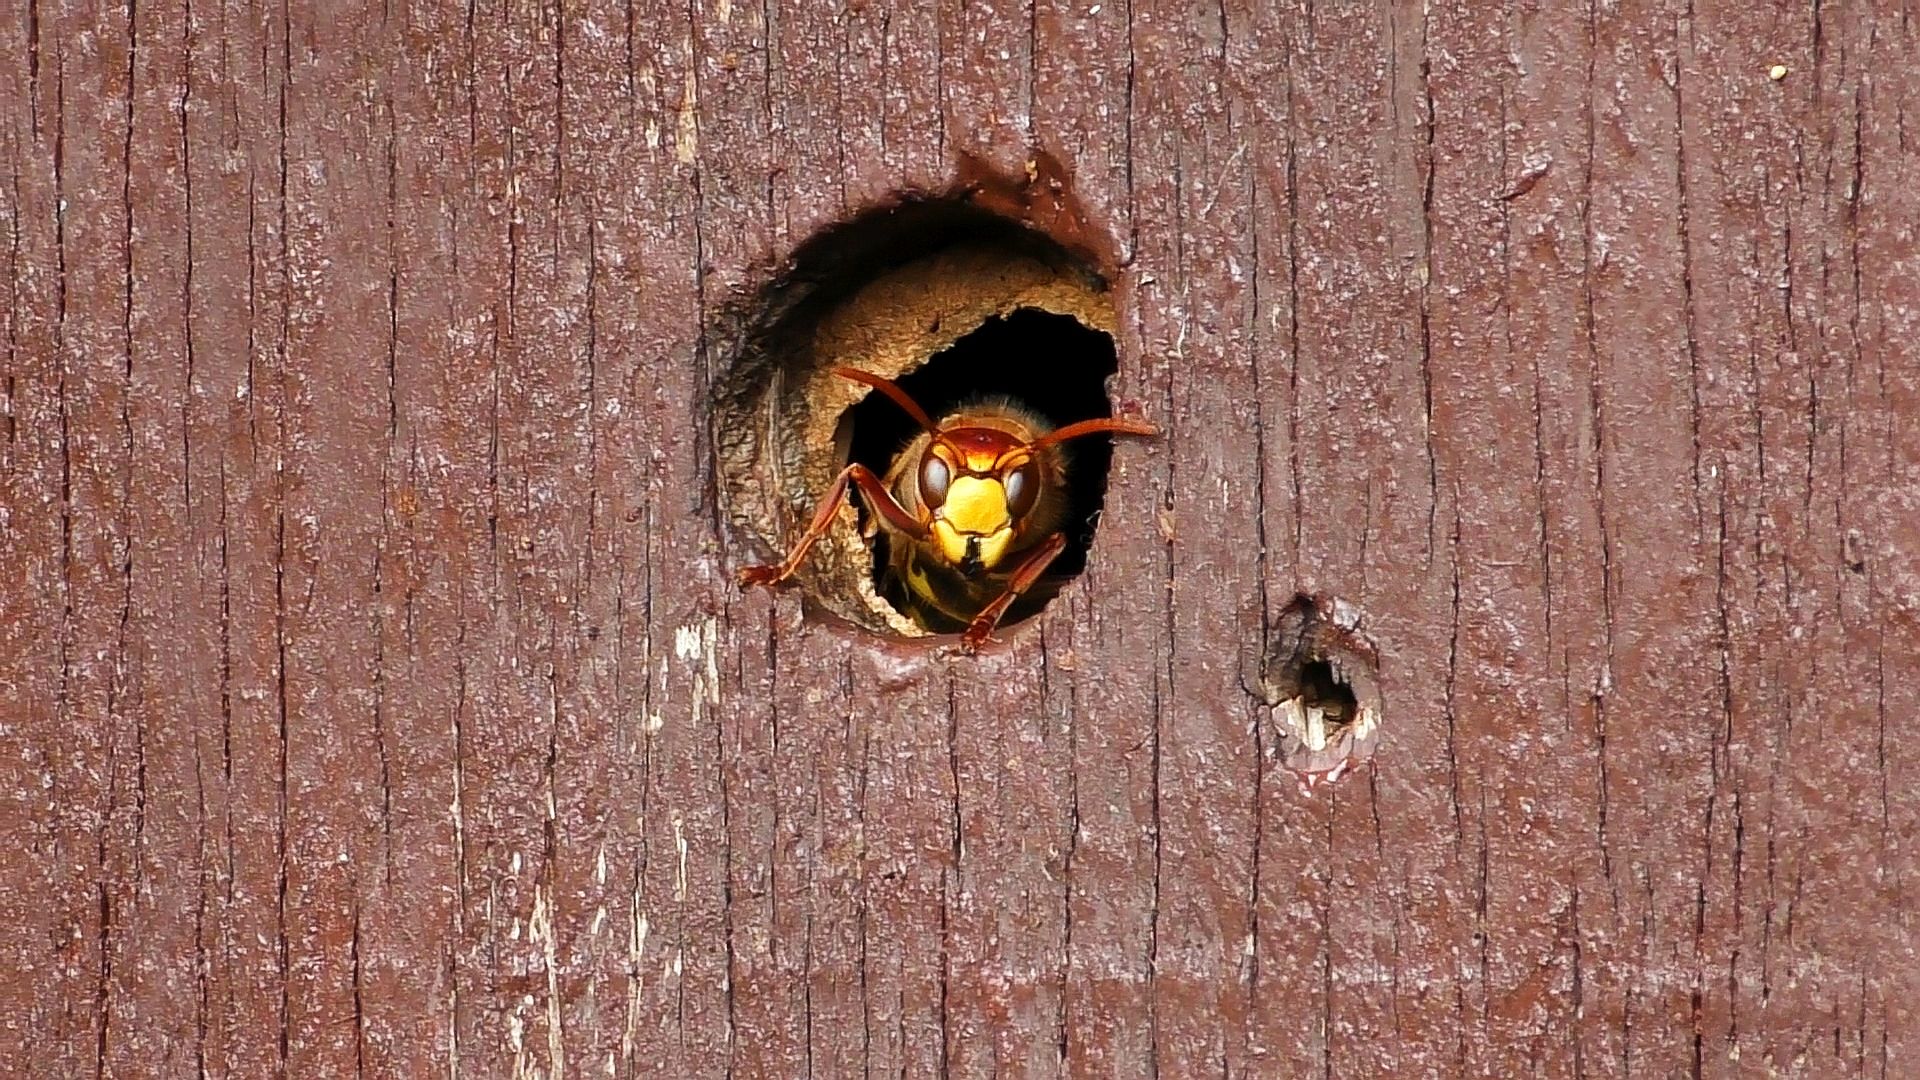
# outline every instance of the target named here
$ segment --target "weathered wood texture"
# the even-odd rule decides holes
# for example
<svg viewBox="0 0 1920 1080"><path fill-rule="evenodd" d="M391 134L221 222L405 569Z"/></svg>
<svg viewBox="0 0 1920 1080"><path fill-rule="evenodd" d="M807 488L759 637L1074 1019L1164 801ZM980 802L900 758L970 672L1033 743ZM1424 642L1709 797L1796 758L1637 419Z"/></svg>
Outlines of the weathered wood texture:
<svg viewBox="0 0 1920 1080"><path fill-rule="evenodd" d="M4 738L0 1057L17 1076L602 1075L1911 1075L1920 1047L1916 824L1920 822L1920 27L1905 3L1431 5L815 3L15 2L0 21L6 283L0 465L0 731ZM1163 439L1122 445L1090 572L1041 618L971 662L876 648L729 582L749 553L718 525L701 425L717 357L700 328L811 232L897 189L946 185L963 151L1017 173L1032 146L1058 154L1120 264L1121 394L1167 425ZM1241 676L1268 615L1299 589L1357 602L1382 653L1387 729L1373 769L1309 800L1268 763Z"/></svg>

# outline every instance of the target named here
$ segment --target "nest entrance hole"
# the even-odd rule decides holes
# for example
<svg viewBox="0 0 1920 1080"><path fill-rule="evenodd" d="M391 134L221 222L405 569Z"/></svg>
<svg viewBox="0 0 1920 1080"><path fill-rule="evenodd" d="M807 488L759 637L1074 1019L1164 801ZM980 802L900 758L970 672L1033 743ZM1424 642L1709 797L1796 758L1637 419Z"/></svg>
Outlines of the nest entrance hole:
<svg viewBox="0 0 1920 1080"><path fill-rule="evenodd" d="M1113 413L1105 385L1117 369L1113 300L1106 281L1085 258L1022 223L955 198L918 201L869 212L823 231L797 249L786 271L758 291L721 347L729 354L713 414L716 465L723 508L762 550L742 553L740 563L785 555L843 467L857 460L883 476L915 431L912 420L883 396L831 373L833 366L853 367L897 381L935 419L980 398L1009 397L1058 425ZM871 543L861 536L862 512L851 499L795 576L810 609L891 637L927 634L884 596L885 534ZM1103 499L1113 446L1109 436L1091 436L1073 441L1068 546L1052 569L1063 577L1083 570ZM1034 614L1043 602L1015 606L1002 627Z"/></svg>

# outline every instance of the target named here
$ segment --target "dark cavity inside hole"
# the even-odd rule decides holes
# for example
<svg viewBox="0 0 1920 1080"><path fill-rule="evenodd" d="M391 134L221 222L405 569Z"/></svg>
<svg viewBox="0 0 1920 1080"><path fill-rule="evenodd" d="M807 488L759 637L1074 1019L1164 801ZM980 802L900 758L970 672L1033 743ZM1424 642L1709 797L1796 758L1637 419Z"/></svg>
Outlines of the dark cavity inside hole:
<svg viewBox="0 0 1920 1080"><path fill-rule="evenodd" d="M1354 719L1357 708L1357 702L1354 692L1336 673L1332 665L1324 660L1315 660L1304 665L1298 677L1299 692L1304 707L1322 709L1330 729L1342 727Z"/></svg>
<svg viewBox="0 0 1920 1080"><path fill-rule="evenodd" d="M1080 420L1113 415L1105 384L1118 368L1114 339L1070 316L1023 308L1003 317L992 318L896 382L938 422L957 409L985 399L1005 398L1031 409L1057 427ZM1068 544L1049 570L1050 578L1064 580L1083 571L1103 501L1113 452L1111 435L1090 435L1062 445L1067 455L1071 506L1067 520ZM919 429L899 407L879 393L871 393L840 419L843 438L850 432L849 459L884 475ZM875 588L897 609L904 610L900 584L887 579L890 539L883 530L874 538L873 569ZM1041 588L1022 598L1002 621L1003 626L1028 618L1045 605L1053 590ZM867 509L860 507L861 521L866 524Z"/></svg>

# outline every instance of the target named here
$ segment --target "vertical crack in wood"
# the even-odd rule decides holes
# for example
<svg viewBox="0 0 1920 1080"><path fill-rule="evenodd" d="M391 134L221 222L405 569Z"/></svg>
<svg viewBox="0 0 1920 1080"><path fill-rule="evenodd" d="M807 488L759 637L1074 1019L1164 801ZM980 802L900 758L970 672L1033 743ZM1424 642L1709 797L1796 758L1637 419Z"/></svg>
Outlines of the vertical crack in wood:
<svg viewBox="0 0 1920 1080"><path fill-rule="evenodd" d="M560 967L555 925L560 904L558 866L557 780L561 718L556 656L558 640L550 627L546 646L550 654L545 667L548 730L541 770L544 800L541 827L541 863L529 922L528 943L542 948L539 958L545 983L548 1064L552 1078L565 1075L565 1027L559 987Z"/></svg>
<svg viewBox="0 0 1920 1080"><path fill-rule="evenodd" d="M855 833L859 840L857 851L859 862L855 906L858 987L861 1010L861 1046L860 1061L864 1070L870 1072L873 1064L873 1004L870 989L872 980L868 931L871 907L868 870L870 863L867 827L867 800L872 757L872 735L870 727L862 724L858 770L854 779L853 803L855 818ZM848 701L850 719L854 700L851 658L847 657L841 667L842 688ZM853 745L849 732L848 745Z"/></svg>
<svg viewBox="0 0 1920 1080"><path fill-rule="evenodd" d="M1434 437L1433 347L1432 339L1433 210L1438 162L1435 151L1436 115L1431 83L1430 23L1431 13L1428 5L1423 3L1420 24L1420 63L1418 71L1420 97L1423 108L1421 123L1423 146L1421 154L1421 240L1419 286L1419 336L1424 418L1423 435L1428 465L1429 501L1427 529L1429 561L1434 550L1440 489L1438 482L1438 452Z"/></svg>
<svg viewBox="0 0 1920 1080"><path fill-rule="evenodd" d="M1165 809L1164 756L1168 703L1176 699L1174 644L1177 640L1176 610L1173 602L1161 604L1161 643L1154 684L1150 754L1152 763L1152 882L1147 979L1148 1022L1152 1077L1159 1075L1162 1040L1160 969L1162 936L1162 903L1166 887L1164 875L1165 837ZM1160 510L1171 518L1180 481L1178 469L1179 447L1187 418L1174 389L1182 366L1167 362L1163 366L1166 457L1166 478ZM1174 265L1182 294L1191 280L1186 248L1186 207L1185 140L1177 136L1173 142L1172 189ZM1161 534L1162 587L1165 598L1174 596L1176 573L1175 535L1164 530ZM1172 354L1184 360L1183 348L1187 330L1188 313L1179 311L1179 332Z"/></svg>
<svg viewBox="0 0 1920 1080"><path fill-rule="evenodd" d="M1147 1021L1149 1041L1148 1076L1159 1077L1160 1023L1156 989L1159 964L1162 878L1162 798L1160 741L1163 715L1162 686L1156 677L1152 699L1152 727L1149 733L1151 770L1151 806L1150 827L1152 842L1152 871L1148 918L1148 950L1146 976Z"/></svg>
<svg viewBox="0 0 1920 1080"><path fill-rule="evenodd" d="M956 1034L953 1019L951 993L954 976L954 952L953 925L955 904L962 898L963 861L965 856L958 749L958 714L956 706L956 674L949 668L945 695L946 721L945 728L949 787L947 813L949 847L947 864L943 871L939 929L940 939L940 969L938 985L941 1037L938 1059L940 1076L948 1075L954 1057Z"/></svg>
<svg viewBox="0 0 1920 1080"><path fill-rule="evenodd" d="M1132 0L1123 0L1126 49L1124 102L1122 110L1126 205L1128 218L1126 247L1119 261L1121 266L1131 266L1138 255L1140 233L1138 200L1135 179L1135 163L1134 114L1137 65L1135 42L1135 20Z"/></svg>
<svg viewBox="0 0 1920 1080"><path fill-rule="evenodd" d="M387 211L385 225L387 276L387 316L386 337L387 445L380 461L380 530L376 541L371 625L374 647L372 720L374 740L380 767L382 858L385 885L391 890L394 880L392 844L393 786L387 727L387 685L386 626L389 605L386 557L393 527L394 462L402 454L398 439L398 352L400 285L399 252L398 122L393 105L392 90L388 85L382 96L386 124L385 157Z"/></svg>
<svg viewBox="0 0 1920 1080"><path fill-rule="evenodd" d="M1690 229L1691 222L1686 131L1687 121L1686 101L1683 87L1687 56L1692 52L1693 4L1687 0L1684 20L1677 20L1674 31L1675 57L1670 87L1674 114L1674 136L1677 234L1683 305L1684 345L1687 356L1690 399L1690 431L1692 446L1691 474L1697 541L1704 541L1705 518L1702 497L1702 412L1700 354L1698 340L1698 318L1694 286L1694 252Z"/></svg>
<svg viewBox="0 0 1920 1080"><path fill-rule="evenodd" d="M1590 450L1593 463L1593 487L1596 522L1601 541L1601 594L1604 652L1599 682L1588 690L1593 715L1598 777L1597 820L1597 844L1616 919L1623 909L1613 868L1607 833L1610 793L1607 735L1606 694L1611 689L1613 646L1611 539L1607 514L1605 412L1596 304L1594 251L1598 241L1593 220L1597 128L1594 100L1599 49L1597 0L1589 0L1587 11L1587 57L1583 114L1585 147L1579 208L1582 232L1581 267L1584 335L1588 370L1588 409L1592 420Z"/></svg>
<svg viewBox="0 0 1920 1080"><path fill-rule="evenodd" d="M1456 499L1454 520L1450 534L1449 552L1450 572L1450 614L1444 702L1446 731L1445 742L1449 780L1449 804L1454 827L1454 844L1457 858L1464 844L1464 827L1461 803L1461 783L1458 749L1458 720L1457 697L1459 664L1461 583L1459 550L1460 524Z"/></svg>
<svg viewBox="0 0 1920 1080"><path fill-rule="evenodd" d="M1287 355L1288 359L1288 412L1286 423L1291 500L1290 511L1293 523L1291 556L1293 579L1301 580L1304 519L1304 480L1300 442L1300 256L1298 166L1297 141L1300 126L1295 107L1295 80L1293 40L1290 32L1282 36L1285 102L1286 267L1288 303Z"/></svg>
<svg viewBox="0 0 1920 1080"><path fill-rule="evenodd" d="M289 883L292 857L289 847L290 778L289 771L290 720L287 681L287 612L284 580L286 567L284 481L277 481L275 499L274 550L274 598L276 715L278 724L276 816L277 869L276 874L277 963L279 980L279 1073L284 1076L289 1066L291 1031L291 953L289 910ZM283 378L285 369L284 346L286 329L283 324L280 367ZM286 453L285 441L277 440L276 455ZM285 422L283 410L277 423ZM288 305L281 306L284 319Z"/></svg>
<svg viewBox="0 0 1920 1080"><path fill-rule="evenodd" d="M353 1012L354 1042L353 1058L355 1076L364 1076L366 1071L367 1022L365 1004L365 983L361 951L362 913L357 898L352 903L348 949L348 965ZM351 890L358 894L357 875Z"/></svg>
<svg viewBox="0 0 1920 1080"><path fill-rule="evenodd" d="M1673 55L1668 84L1673 112L1675 217L1683 307L1684 343L1688 361L1689 431L1691 446L1691 489L1694 507L1696 548L1706 541L1701 466L1702 424L1698 337L1698 315L1694 297L1687 144L1688 109L1684 85L1693 47L1694 11L1690 0L1672 27ZM1701 826L1701 868L1695 891L1689 1009L1692 1032L1692 1075L1699 1077L1703 1066L1705 985L1708 978L1707 933L1708 883L1714 871L1715 824L1721 790L1723 754L1728 753L1732 721L1731 700L1724 696L1726 653L1721 649L1723 723L1709 733L1707 790ZM1724 632L1725 613L1719 574L1716 575L1716 601ZM1720 526L1724 533L1724 504Z"/></svg>
<svg viewBox="0 0 1920 1080"><path fill-rule="evenodd" d="M4 461L11 468L18 441L19 416L24 407L20 400L19 369L24 353L20 332L23 316L21 291L23 270L21 251L23 236L21 174L24 170L16 160L9 169L7 286L8 306L6 325L6 363L4 383L0 383L0 419L4 420L7 455ZM37 125L39 119L36 111L31 121Z"/></svg>
<svg viewBox="0 0 1920 1080"><path fill-rule="evenodd" d="M195 782L195 806L197 813L195 844L196 854L193 929L194 946L192 960L194 977L193 1052L196 1069L200 1076L210 1076L212 1066L209 1051L209 1029L212 1004L213 960L207 948L207 907L214 880L207 865L209 807L208 809L203 757L196 739L193 755Z"/></svg>
<svg viewBox="0 0 1920 1080"><path fill-rule="evenodd" d="M273 556L276 713L278 724L276 812L276 955L278 971L278 1073L284 1077L289 1067L292 1043L290 927L288 906L291 857L289 846L289 702L288 697L285 515L287 488L285 464L291 450L287 438L289 341L292 327L292 301L289 180L290 176L288 98L293 84L292 59L291 0L282 0L279 11L279 62L276 102L277 122L276 165L278 245L278 326L273 348L277 391L273 404L274 478L273 482L274 552Z"/></svg>
<svg viewBox="0 0 1920 1080"><path fill-rule="evenodd" d="M1491 876L1490 847L1487 830L1488 813L1487 792L1489 785L1483 782L1478 785L1477 839L1475 919L1474 935L1479 969L1478 984L1481 992L1480 1025L1477 1041L1482 1048L1493 1044L1492 1011L1495 994L1490 957L1493 924L1490 915Z"/></svg>
<svg viewBox="0 0 1920 1080"><path fill-rule="evenodd" d="M1075 865L1081 829L1077 680L1066 680L1067 706L1066 716L1067 758L1070 766L1067 772L1068 797L1066 826L1067 840L1062 860L1061 888L1063 924L1059 983L1055 1022L1059 1074L1070 1074L1074 1048L1072 1036L1074 966L1075 896ZM1050 658L1042 666L1043 674L1054 667ZM1042 641L1043 651L1047 640L1043 627Z"/></svg>
<svg viewBox="0 0 1920 1080"><path fill-rule="evenodd" d="M1271 613L1267 517L1267 473L1270 461L1266 438L1266 393L1261 379L1267 335L1262 331L1260 192L1254 163L1249 155L1241 158L1242 193L1248 212L1249 283L1247 311L1242 315L1247 339L1247 363L1253 399L1254 475L1254 503L1252 520L1255 542L1254 560L1260 610L1259 627L1261 656L1268 655ZM1251 1057L1258 1049L1252 1004L1261 993L1261 909L1266 792L1264 786L1266 753L1264 732L1255 709L1246 710L1251 751L1250 816L1253 822L1245 902L1248 936L1238 975L1246 1002L1240 1034L1241 1052ZM1232 62L1225 49L1227 16L1224 3L1220 5L1223 42L1223 67ZM1233 112L1229 103L1228 122L1231 128Z"/></svg>
<svg viewBox="0 0 1920 1080"><path fill-rule="evenodd" d="M462 1017L461 986L468 911L472 902L470 868L465 830L467 790L465 778L467 763L467 742L463 720L469 701L466 641L468 623L464 600L466 589L456 593L461 598L456 611L456 633L453 656L455 698L449 711L452 765L452 788L450 804L456 877L456 900L451 913L448 943L444 960L444 975L448 989L447 1034L450 1077L458 1079L461 1063L460 1025Z"/></svg>
<svg viewBox="0 0 1920 1080"><path fill-rule="evenodd" d="M1026 23L1025 104L1024 132L1026 144L1030 147L1036 147L1035 120L1037 102L1038 28L1037 0L1026 0Z"/></svg>

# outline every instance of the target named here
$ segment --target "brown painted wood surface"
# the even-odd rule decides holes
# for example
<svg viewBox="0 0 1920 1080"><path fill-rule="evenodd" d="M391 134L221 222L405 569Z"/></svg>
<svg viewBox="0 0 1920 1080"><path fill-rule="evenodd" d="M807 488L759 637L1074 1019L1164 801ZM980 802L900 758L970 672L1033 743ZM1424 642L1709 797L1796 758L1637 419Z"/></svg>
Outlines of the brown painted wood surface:
<svg viewBox="0 0 1920 1080"><path fill-rule="evenodd" d="M1920 759L1920 26L1907 4L1299 5L619 2L17 3L0 20L5 359L0 385L0 819L9 842L0 892L0 1058L16 1076L697 1076L1912 1075L1920 1038L1915 882ZM1120 269L1121 395L1167 426L1162 440L1121 446L1092 567L1046 614L981 659L948 663L810 624L793 596L738 595L730 573L754 557L717 523L702 424L718 357L700 329L812 232L899 189L948 185L964 152L1017 172L1033 147L1058 155ZM1332 591L1359 605L1382 656L1386 729L1374 767L1309 800L1269 762L1241 676L1268 616L1297 591Z"/></svg>

